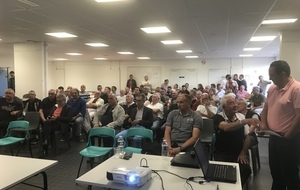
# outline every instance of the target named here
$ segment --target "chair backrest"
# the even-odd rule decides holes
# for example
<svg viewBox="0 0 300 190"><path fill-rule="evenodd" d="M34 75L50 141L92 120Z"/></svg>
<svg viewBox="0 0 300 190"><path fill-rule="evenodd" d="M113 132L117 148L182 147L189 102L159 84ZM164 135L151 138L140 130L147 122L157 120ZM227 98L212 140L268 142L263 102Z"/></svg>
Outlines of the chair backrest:
<svg viewBox="0 0 300 190"><path fill-rule="evenodd" d="M115 130L113 128L105 127L101 127L97 128L92 128L89 132L88 142L87 144L88 146L92 145L92 141L91 137L96 137L94 136L103 137L111 137L113 139L115 138ZM113 143L114 141L113 148L115 145L115 141L113 140Z"/></svg>
<svg viewBox="0 0 300 190"><path fill-rule="evenodd" d="M12 129L22 129L20 130L25 131L25 139L30 138L29 129L29 122L27 121L21 120L17 120L19 121L11 121L9 124L8 129L7 127L7 132L5 136L6 137L12 136Z"/></svg>
<svg viewBox="0 0 300 190"><path fill-rule="evenodd" d="M210 142L213 134L214 134L215 130L214 132L214 127L213 120L211 119L203 119L203 128L200 133L200 136L201 142L206 141Z"/></svg>
<svg viewBox="0 0 300 190"><path fill-rule="evenodd" d="M126 144L128 144L128 139L129 137L133 137L137 135L140 136L148 138L152 141L150 142L153 142L153 131L149 129L143 128L130 128L127 133L126 138Z"/></svg>
<svg viewBox="0 0 300 190"><path fill-rule="evenodd" d="M39 112L26 112L24 119L24 120L29 122L29 130L38 129L40 122L40 116Z"/></svg>

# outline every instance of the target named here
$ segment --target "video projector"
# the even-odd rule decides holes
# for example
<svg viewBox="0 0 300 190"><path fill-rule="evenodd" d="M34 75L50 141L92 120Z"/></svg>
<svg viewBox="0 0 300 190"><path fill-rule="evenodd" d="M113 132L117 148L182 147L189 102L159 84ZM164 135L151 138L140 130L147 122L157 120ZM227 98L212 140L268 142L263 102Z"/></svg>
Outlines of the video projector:
<svg viewBox="0 0 300 190"><path fill-rule="evenodd" d="M119 167L119 168L112 169L111 171L107 171L107 179L117 183L122 183L128 185L134 186L138 186L138 187L142 186L148 181L151 179L151 173L152 173L151 169L142 167L127 168L123 167Z"/></svg>

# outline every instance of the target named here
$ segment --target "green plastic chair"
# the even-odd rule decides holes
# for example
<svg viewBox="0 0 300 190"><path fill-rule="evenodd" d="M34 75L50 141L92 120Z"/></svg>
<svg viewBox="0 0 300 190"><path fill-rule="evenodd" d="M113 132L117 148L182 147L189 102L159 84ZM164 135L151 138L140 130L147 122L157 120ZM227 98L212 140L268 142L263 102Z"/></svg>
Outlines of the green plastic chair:
<svg viewBox="0 0 300 190"><path fill-rule="evenodd" d="M114 137L115 139L115 130L111 128L105 127L102 127L98 128L92 128L89 132L87 147L81 151L79 152L82 157L79 167L77 175L77 179L79 176L81 167L84 157L90 158L94 158L104 156L111 152L112 151L115 144ZM113 143L112 147L104 147L94 146L93 143L94 137L109 137L113 139ZM91 160L91 168L93 168L93 163Z"/></svg>
<svg viewBox="0 0 300 190"><path fill-rule="evenodd" d="M132 147L128 146L128 138L130 138L135 136L139 136L143 138L147 138L151 140L152 143L153 141L153 131L149 129L143 128L131 128L128 130L125 140L126 138L126 143L127 147L125 147L124 152L130 152L134 153L141 154L142 149L140 148Z"/></svg>
<svg viewBox="0 0 300 190"><path fill-rule="evenodd" d="M7 133L6 133L5 137L0 139L0 146L10 146L10 150L13 157L14 156L13 152L12 145L17 143L21 143L21 144L16 155L17 157L18 155L20 150L26 139L28 141L28 145L29 143L30 136L29 129L29 123L30 122L21 120L19 121L11 121L7 129ZM25 137L18 137L14 136L18 131L21 132L25 132ZM29 144L29 149L30 151L31 157L33 157L32 153L31 146Z"/></svg>

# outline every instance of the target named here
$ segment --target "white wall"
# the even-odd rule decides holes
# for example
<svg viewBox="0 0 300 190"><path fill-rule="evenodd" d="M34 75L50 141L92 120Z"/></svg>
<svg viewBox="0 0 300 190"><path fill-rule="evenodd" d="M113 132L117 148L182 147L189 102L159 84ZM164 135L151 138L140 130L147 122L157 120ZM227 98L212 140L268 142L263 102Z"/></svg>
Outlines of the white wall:
<svg viewBox="0 0 300 190"><path fill-rule="evenodd" d="M170 78L170 69L179 69L183 70L188 69L196 69L196 81L184 81L190 83L207 85L209 82L209 78L208 74L210 70L228 71L229 74L244 74L249 85L252 82L252 86L257 84L259 75L263 75L267 80L268 76L268 68L270 63L276 59L274 58L234 58L230 59L205 59L206 63L202 64L200 59L194 60L147 60L125 61L85 61L79 62L69 61L49 62L49 88L56 88L61 85L65 87L70 86L79 88L81 84L86 84L87 90L91 91L96 90L96 86L101 83L102 87L116 85L118 89L125 87L129 74L133 74L139 86L144 75L148 75L153 87L160 86L164 79ZM219 77L219 81L215 81L216 84L223 79ZM170 81L171 87L175 82ZM226 75L228 73L222 73L222 75ZM139 75L139 79L135 77ZM50 83L51 79L53 82Z"/></svg>

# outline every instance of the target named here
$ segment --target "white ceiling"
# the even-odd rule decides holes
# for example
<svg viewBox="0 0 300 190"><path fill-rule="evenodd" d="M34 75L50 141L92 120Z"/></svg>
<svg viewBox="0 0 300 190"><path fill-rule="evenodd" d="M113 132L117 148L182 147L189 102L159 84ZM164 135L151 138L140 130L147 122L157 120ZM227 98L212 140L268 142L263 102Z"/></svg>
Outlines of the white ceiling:
<svg viewBox="0 0 300 190"><path fill-rule="evenodd" d="M46 41L48 45L48 59L61 58L66 58L70 60L92 60L96 57L104 57L110 60L134 60L138 57L147 56L153 60L164 59L182 59L185 55L176 53L176 49L191 49L194 53L188 55L197 55L201 58L219 58L236 57L240 54L244 54L243 47L264 47L260 52L253 52L254 57L275 57L279 52L279 37L269 43L248 42L252 36L263 35L279 35L281 30L300 30L300 21L290 24L269 26L259 24L265 19L292 18L300 18L300 0L294 0L128 0L120 2L98 3L93 0L29 0L39 5L38 7L32 7L16 0L0 0L0 39L0 55L13 54L13 43L19 42ZM146 34L139 28L151 26L166 26L173 32L164 34ZM48 32L67 32L78 36L77 38L59 39L44 34ZM177 45L163 45L160 40L180 39L185 44ZM89 42L101 42L109 45L109 47L91 47L83 44ZM135 55L118 55L118 51L132 51ZM75 52L82 53L82 56L71 56L64 54L68 52Z"/></svg>

